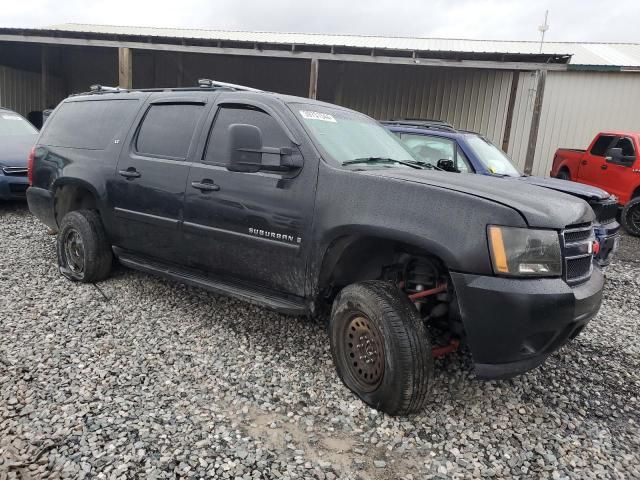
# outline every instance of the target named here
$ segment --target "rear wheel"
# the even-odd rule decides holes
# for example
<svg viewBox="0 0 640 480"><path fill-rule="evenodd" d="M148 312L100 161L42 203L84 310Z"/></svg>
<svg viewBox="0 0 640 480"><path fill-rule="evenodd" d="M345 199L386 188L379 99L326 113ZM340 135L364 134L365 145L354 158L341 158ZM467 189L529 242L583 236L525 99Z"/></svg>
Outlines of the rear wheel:
<svg viewBox="0 0 640 480"><path fill-rule="evenodd" d="M70 212L62 219L57 239L57 254L60 271L63 275L71 280L86 283L91 283L107 278L110 272L113 259L112 252L99 216L94 210L79 210Z"/></svg>
<svg viewBox="0 0 640 480"><path fill-rule="evenodd" d="M640 236L640 197L637 197L629 202L622 211L621 216L621 222L626 231L630 234L634 236Z"/></svg>
<svg viewBox="0 0 640 480"><path fill-rule="evenodd" d="M570 172L565 168L562 168L557 174L556 178L569 181L571 180Z"/></svg>
<svg viewBox="0 0 640 480"><path fill-rule="evenodd" d="M401 415L420 410L427 401L433 372L433 360L431 354L431 343L427 332L414 306L399 288L390 283L378 281L367 281L345 287L334 301L329 328L333 359L340 377L347 387L368 404L391 415Z"/></svg>

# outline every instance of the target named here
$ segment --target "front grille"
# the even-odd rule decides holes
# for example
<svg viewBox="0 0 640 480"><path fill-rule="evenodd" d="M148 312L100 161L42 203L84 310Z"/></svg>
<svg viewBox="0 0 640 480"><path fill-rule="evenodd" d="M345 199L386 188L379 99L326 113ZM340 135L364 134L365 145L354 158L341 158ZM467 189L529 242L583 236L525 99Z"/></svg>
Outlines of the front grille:
<svg viewBox="0 0 640 480"><path fill-rule="evenodd" d="M588 239L592 236L592 229L588 229L571 231L566 231L564 237L565 239L565 243L574 243L583 242Z"/></svg>
<svg viewBox="0 0 640 480"><path fill-rule="evenodd" d="M592 264L592 255L587 256L573 259L568 259L566 263L567 269L566 275L568 279L579 279L590 276L591 272Z"/></svg>
<svg viewBox="0 0 640 480"><path fill-rule="evenodd" d="M2 167L3 173L7 176L26 176L27 174L27 168L21 167Z"/></svg>
<svg viewBox="0 0 640 480"><path fill-rule="evenodd" d="M591 224L579 224L568 226L563 232L564 243L563 248L563 254L565 261L565 280L571 285L582 283L589 279L593 270L593 243L595 239L593 227Z"/></svg>
<svg viewBox="0 0 640 480"><path fill-rule="evenodd" d="M605 224L610 223L616 220L618 211L618 205L616 201L609 199L609 200L589 202L596 216L596 220L601 224Z"/></svg>

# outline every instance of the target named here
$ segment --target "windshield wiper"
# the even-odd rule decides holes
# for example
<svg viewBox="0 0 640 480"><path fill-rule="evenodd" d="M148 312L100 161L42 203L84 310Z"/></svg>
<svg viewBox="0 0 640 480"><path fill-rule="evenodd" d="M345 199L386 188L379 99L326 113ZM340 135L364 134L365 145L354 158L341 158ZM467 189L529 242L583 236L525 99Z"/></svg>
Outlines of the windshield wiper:
<svg viewBox="0 0 640 480"><path fill-rule="evenodd" d="M417 161L412 161L413 164L418 165L422 167L441 171L445 170L431 163L422 161L419 161L415 160Z"/></svg>
<svg viewBox="0 0 640 480"><path fill-rule="evenodd" d="M379 157L364 157L362 158L358 158L342 162L342 165L362 164L377 163L389 163L400 164L408 166L415 169L420 169L424 168L421 164L412 162L393 159L389 158Z"/></svg>

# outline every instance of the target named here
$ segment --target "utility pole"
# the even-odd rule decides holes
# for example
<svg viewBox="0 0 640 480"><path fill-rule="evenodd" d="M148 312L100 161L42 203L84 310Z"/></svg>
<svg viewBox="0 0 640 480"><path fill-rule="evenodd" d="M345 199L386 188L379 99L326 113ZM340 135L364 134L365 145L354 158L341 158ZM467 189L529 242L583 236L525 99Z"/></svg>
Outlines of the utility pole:
<svg viewBox="0 0 640 480"><path fill-rule="evenodd" d="M545 14L544 24L539 26L538 29L541 33L541 36L539 53L542 53L544 39L546 31L549 29L548 21L548 17L549 11L547 10L546 9Z"/></svg>

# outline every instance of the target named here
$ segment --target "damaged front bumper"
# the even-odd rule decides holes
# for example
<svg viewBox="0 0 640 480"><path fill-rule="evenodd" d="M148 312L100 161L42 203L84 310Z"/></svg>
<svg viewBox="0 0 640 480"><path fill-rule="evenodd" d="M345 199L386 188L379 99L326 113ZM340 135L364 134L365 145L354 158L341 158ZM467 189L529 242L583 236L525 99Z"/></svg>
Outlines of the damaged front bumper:
<svg viewBox="0 0 640 480"><path fill-rule="evenodd" d="M563 279L513 279L452 272L451 277L454 285L466 336L473 358L477 375L486 379L508 378L525 372L542 364L547 356L578 335L591 318L595 316L601 305L604 276L597 266L588 281L572 288Z"/></svg>

